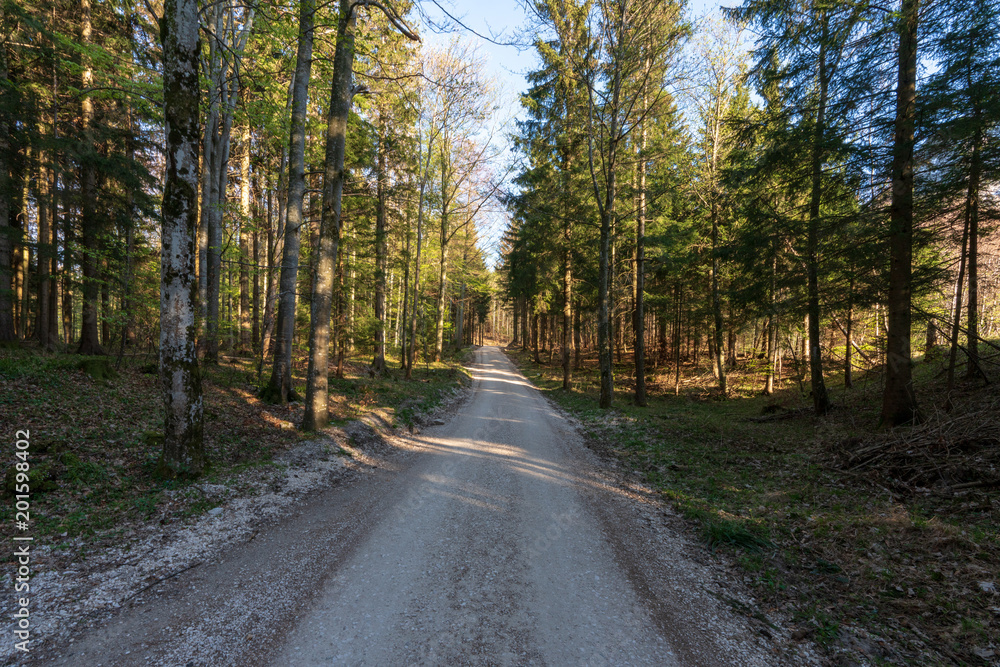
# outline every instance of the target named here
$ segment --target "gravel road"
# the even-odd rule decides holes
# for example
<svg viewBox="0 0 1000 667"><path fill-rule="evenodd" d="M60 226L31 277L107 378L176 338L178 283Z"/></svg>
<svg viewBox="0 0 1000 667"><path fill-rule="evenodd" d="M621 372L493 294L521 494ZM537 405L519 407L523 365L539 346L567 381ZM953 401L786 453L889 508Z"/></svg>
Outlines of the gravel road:
<svg viewBox="0 0 1000 667"><path fill-rule="evenodd" d="M690 558L691 549L678 534L649 524L664 511L613 480L563 416L556 412L494 346L476 351L474 394L451 420L406 439L405 452L385 459L372 475L353 484L316 493L287 518L250 541L176 577L111 618L95 622L39 665L340 665L462 664L489 665L772 665L785 663L746 618L732 613L709 582L718 572Z"/></svg>

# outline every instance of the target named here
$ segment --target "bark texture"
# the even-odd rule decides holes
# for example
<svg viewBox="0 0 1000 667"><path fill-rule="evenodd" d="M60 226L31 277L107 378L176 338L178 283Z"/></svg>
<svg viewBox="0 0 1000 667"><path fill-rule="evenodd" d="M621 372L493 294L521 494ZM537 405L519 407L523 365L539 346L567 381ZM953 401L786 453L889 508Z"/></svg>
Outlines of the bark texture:
<svg viewBox="0 0 1000 667"><path fill-rule="evenodd" d="M164 391L166 413L163 450L159 465L160 473L171 477L196 475L202 472L205 461L202 433L203 425L203 405L200 373L196 352L196 311L197 286L195 237L198 223L199 83L199 22L197 0L165 0L161 34L164 56L164 99L166 174L162 207L160 375Z"/></svg>

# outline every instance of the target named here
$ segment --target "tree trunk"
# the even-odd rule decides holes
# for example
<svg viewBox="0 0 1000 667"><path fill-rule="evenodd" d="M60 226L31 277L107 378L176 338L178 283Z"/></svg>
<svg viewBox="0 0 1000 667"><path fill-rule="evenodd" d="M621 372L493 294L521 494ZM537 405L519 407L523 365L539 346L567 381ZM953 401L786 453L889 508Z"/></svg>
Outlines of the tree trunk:
<svg viewBox="0 0 1000 667"><path fill-rule="evenodd" d="M572 254L570 245L571 239L571 226L568 216L563 229L565 247L563 255L563 299L562 322L563 326L562 341L563 391L570 391L572 386L571 345L573 325L572 318L573 314L572 303Z"/></svg>
<svg viewBox="0 0 1000 667"><path fill-rule="evenodd" d="M910 348L913 197L913 159L916 106L916 84L918 0L903 0L899 20L899 42L895 129L892 168L892 188L889 237L890 255L890 269L888 295L888 324L886 358L886 377L881 418L884 427L892 427L920 419L912 381Z"/></svg>
<svg viewBox="0 0 1000 667"><path fill-rule="evenodd" d="M125 248L124 269L122 279L121 309L122 313L121 324L121 339L119 343L119 352L116 367L120 364L127 345L132 334L133 302L133 281L134 234L136 227L133 217L134 213L134 194L130 191L127 197L127 215L124 221ZM134 139L130 136L126 139L127 145L127 159L131 162L134 158ZM128 129L130 133L134 131L134 124L130 106L128 116Z"/></svg>
<svg viewBox="0 0 1000 667"><path fill-rule="evenodd" d="M267 225L265 243L266 266L264 292L264 309L262 319L260 354L260 363L262 368L263 360L273 354L274 310L278 295L274 269L276 258L278 254L278 238L285 233L281 225L285 208L279 203L278 216L279 220L278 235L274 225L274 201L271 188L268 186L267 203Z"/></svg>
<svg viewBox="0 0 1000 667"><path fill-rule="evenodd" d="M522 295L520 298L522 337L522 351L527 352L530 348L529 331L528 300L526 296Z"/></svg>
<svg viewBox="0 0 1000 667"><path fill-rule="evenodd" d="M51 184L49 189L51 210L50 219L50 273L48 297L49 305L48 348L55 348L59 342L58 283L57 279L58 267L57 257L59 220L58 213L57 189L58 183L57 174L54 167L51 171Z"/></svg>
<svg viewBox="0 0 1000 667"><path fill-rule="evenodd" d="M306 399L303 429L316 431L328 424L328 361L333 290L342 224L341 209L345 174L344 169L347 123L352 99L352 77L356 16L349 0L341 0L341 6L327 125L323 196L320 229L320 245L312 300Z"/></svg>
<svg viewBox="0 0 1000 667"><path fill-rule="evenodd" d="M419 191L416 239L416 251L414 264L413 297L409 326L410 330L410 339L406 365L405 378L411 380L417 340L417 321L419 298L419 286L420 266L422 247L422 236L425 198L425 190L431 159L431 142L429 141L427 151L427 163L420 181Z"/></svg>
<svg viewBox="0 0 1000 667"><path fill-rule="evenodd" d="M634 283L635 304L633 322L634 340L634 359L636 384L634 401L636 405L643 407L647 405L645 378L645 318L644 297L645 277L644 273L646 205L646 158L647 128L643 121L638 154L638 205L636 225ZM643 113L646 113L647 102L645 92L643 98ZM646 69L648 74L649 62L647 58Z"/></svg>
<svg viewBox="0 0 1000 667"><path fill-rule="evenodd" d="M354 335L354 329L356 298L356 289L357 285L356 276L356 249L352 243L348 266L349 295L346 304L345 332L344 330L346 344L344 348L345 352L353 352L355 344Z"/></svg>
<svg viewBox="0 0 1000 667"><path fill-rule="evenodd" d="M197 295L195 234L197 230L197 206L199 134L199 20L196 0L165 0L163 25L165 146L166 168L162 210L163 219L161 256L160 373L164 391L166 413L163 450L158 467L159 473L170 477L199 475L203 469L205 461L202 437L203 415L202 389L196 350L197 329L195 307Z"/></svg>
<svg viewBox="0 0 1000 667"><path fill-rule="evenodd" d="M260 322L261 264L259 222L259 218L255 223L252 235L252 256L253 260L252 285L252 299L251 346L255 354L259 351L260 341Z"/></svg>
<svg viewBox="0 0 1000 667"><path fill-rule="evenodd" d="M509 346L513 348L517 346L520 342L520 297L514 297L511 309L512 311L512 339Z"/></svg>
<svg viewBox="0 0 1000 667"><path fill-rule="evenodd" d="M198 250L199 326L198 355L204 359L208 345L210 262L210 234L213 212L216 204L213 198L214 164L214 155L217 150L217 141L220 110L219 85L221 62L220 48L216 38L212 36L209 40L207 68L203 73L207 81L207 99L209 105L203 130L200 184L201 192L198 237ZM215 36L220 36L222 31L222 2L215 2L206 7L206 21L210 25Z"/></svg>
<svg viewBox="0 0 1000 667"><path fill-rule="evenodd" d="M288 156L288 191L285 217L284 244L279 284L278 309L276 320L272 374L268 385L261 396L266 400L283 404L298 397L292 388L291 371L291 356L295 317L296 291L299 259L300 231L303 221L303 205L305 185L305 168L304 163L308 86L311 71L313 42L313 24L316 0L300 0L299 36L292 96L292 108Z"/></svg>
<svg viewBox="0 0 1000 667"><path fill-rule="evenodd" d="M533 357L534 363L539 364L541 363L539 352L539 314L533 311L531 319L531 342L533 353Z"/></svg>
<svg viewBox="0 0 1000 667"><path fill-rule="evenodd" d="M50 288L52 248L50 241L51 231L49 216L51 204L49 194L49 174L47 162L48 157L45 152L39 152L38 157L39 161L37 201L38 207L38 250L37 254L38 292L38 304L35 328L35 336L43 350L49 350L52 342L49 336L51 312L50 307Z"/></svg>
<svg viewBox="0 0 1000 667"><path fill-rule="evenodd" d="M656 366L659 367L666 364L668 351L667 334L668 322L666 313L661 306L656 315L657 354L656 361Z"/></svg>
<svg viewBox="0 0 1000 667"><path fill-rule="evenodd" d="M65 182L62 193L63 201L63 222L64 226L63 243L64 251L62 289L62 321L64 342L67 347L72 345L73 341L74 326L72 269L73 265L74 233L73 218L70 205L70 189Z"/></svg>
<svg viewBox="0 0 1000 667"><path fill-rule="evenodd" d="M852 276L848 290L848 303L846 317L846 332L844 372L844 382L845 388L852 388L853 384L852 377L853 369L852 365L853 339L853 302L854 280Z"/></svg>
<svg viewBox="0 0 1000 667"><path fill-rule="evenodd" d="M582 333L581 310L579 300L573 309L573 333L574 355L574 369L582 369Z"/></svg>
<svg viewBox="0 0 1000 667"><path fill-rule="evenodd" d="M217 362L219 349L219 313L221 293L222 260L223 242L223 211L227 189L231 128L235 93L223 84L222 111L220 134L215 145L211 167L211 205L209 209L208 285L207 340L205 359L211 362Z"/></svg>
<svg viewBox="0 0 1000 667"><path fill-rule="evenodd" d="M239 307L240 330L239 347L241 352L246 352L251 346L250 280L249 269L250 249L249 245L250 235L249 231L251 215L250 148L250 132L249 125L244 125L242 130L241 151L241 194L239 232L240 241L239 290L240 294Z"/></svg>
<svg viewBox="0 0 1000 667"><path fill-rule="evenodd" d="M441 196L443 200L440 221L440 259L438 284L439 288L435 314L435 339L434 362L440 361L443 349L443 342L446 300L448 247L450 238L449 227L449 206L450 198L448 194L449 184L448 152L450 148L446 131L440 148L441 160Z"/></svg>
<svg viewBox="0 0 1000 667"><path fill-rule="evenodd" d="M681 364L681 336L682 310L682 287L680 281L675 282L674 311L674 330L673 334L674 342L674 368L675 372L674 383L675 396L679 395L680 386Z"/></svg>
<svg viewBox="0 0 1000 667"><path fill-rule="evenodd" d="M955 372L959 342L961 315L963 304L963 291L965 278L970 222L969 215L972 210L966 205L964 220L959 262L959 271L953 302L952 321L946 391L949 395L946 400L950 406L950 394L954 387Z"/></svg>
<svg viewBox="0 0 1000 667"><path fill-rule="evenodd" d="M977 129L974 141L970 167L968 192L966 205L969 230L968 273L967 338L967 346L968 364L965 377L972 379L982 375L979 363L979 353L978 266L978 230L981 166L981 132Z"/></svg>
<svg viewBox="0 0 1000 667"><path fill-rule="evenodd" d="M777 309L777 288L776 284L777 278L778 237L775 233L772 243L770 286L769 292L770 312L768 319L767 343L768 347L768 366L764 393L769 396L773 394L776 369L774 362L777 354L778 342ZM755 346L751 352L756 353Z"/></svg>
<svg viewBox="0 0 1000 667"><path fill-rule="evenodd" d="M815 124L812 151L812 178L808 230L807 267L807 289L808 333L810 345L809 354L812 395L815 413L824 416L829 410L829 400L823 373L820 330L819 259L820 210L822 193L822 172L825 153L825 119L829 81L826 50L827 16L823 15L823 37L820 44L818 78L820 93Z"/></svg>
<svg viewBox="0 0 1000 667"><path fill-rule="evenodd" d="M713 197L711 208L712 240L712 261L711 284L713 324L712 355L712 360L720 392L725 397L727 390L727 376L724 361L723 338L724 340L722 308L719 284L719 273L720 267L718 234L719 236L719 215L718 204Z"/></svg>
<svg viewBox="0 0 1000 667"><path fill-rule="evenodd" d="M83 276L83 301L81 335L78 353L88 355L101 355L105 353L100 343L98 321L98 300L100 296L100 238L101 226L96 209L97 201L97 181L96 158L97 148L93 134L94 110L90 92L93 85L93 73L87 56L83 56L81 111L81 129L87 153L81 161L81 190L82 210L81 225L83 236L82 272ZM85 48L90 44L92 29L90 0L81 0L81 43Z"/></svg>
<svg viewBox="0 0 1000 667"><path fill-rule="evenodd" d="M100 287L101 309L100 327L101 329L101 342L103 346L110 347L111 343L111 330L110 323L112 315L111 311L109 287L110 276L106 270L102 275L102 282Z"/></svg>
<svg viewBox="0 0 1000 667"><path fill-rule="evenodd" d="M375 265L375 288L374 311L376 323L372 369L375 374L384 375L387 370L385 359L386 329L386 273L388 260L386 200L386 180L388 176L386 168L386 152L385 139L388 129L383 121L381 129L380 140L376 162L376 173L377 181L375 245L376 260Z"/></svg>

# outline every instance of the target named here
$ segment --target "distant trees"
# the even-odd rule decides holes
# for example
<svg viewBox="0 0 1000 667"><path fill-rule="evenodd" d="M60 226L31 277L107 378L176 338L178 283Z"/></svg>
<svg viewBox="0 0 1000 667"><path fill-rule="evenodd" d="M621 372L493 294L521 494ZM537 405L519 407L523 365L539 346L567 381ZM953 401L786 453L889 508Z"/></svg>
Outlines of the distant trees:
<svg viewBox="0 0 1000 667"><path fill-rule="evenodd" d="M611 405L615 356L622 362L623 340L631 340L637 403L644 402L646 345L656 345L655 363L674 365L675 391L679 389L681 361L707 356L722 395L731 391L726 374L739 357L761 359L765 393L772 393L784 368L791 365L821 416L832 407L826 381L837 356L848 388L855 365L882 366L886 375L882 423L890 427L919 417L911 379L911 321L939 308L933 291L952 270L940 260L964 237L951 321L952 357L964 349L970 377L984 372L977 356L983 308L978 295L975 257L983 209L995 220L995 200L981 195L984 168L996 173L986 134L996 131L996 48L988 39L998 3L944 2L925 10L902 0L893 12L863 3L791 3L784 0L749 0L725 14L729 24L701 24L694 44L712 44L705 35L733 33L690 61L690 72L644 61L643 30L661 30L662 64L685 35L683 21L637 2L533 3L540 63L523 102L529 117L516 136L524 162L508 201L512 215L502 268L514 321L514 339L526 348L545 349L544 313L570 301L562 293L594 294L561 322L564 358L568 357L570 335L595 349L600 375L600 406ZM558 196L571 191L557 150L580 124L555 93L562 71L587 88L585 131L576 135L591 169L591 193L574 192L574 210L563 214ZM932 76L920 83L911 72L918 34L935 62ZM573 16L589 17L575 37L582 45L576 58L562 59ZM571 253L573 274L559 268L558 245L597 244L589 253ZM672 113L672 92L684 90L685 128ZM741 25L757 36L752 54L741 53ZM943 223L954 218L963 234L942 237ZM967 294L967 327L958 325ZM634 236L622 227L625 219L635 219Z"/></svg>
<svg viewBox="0 0 1000 667"><path fill-rule="evenodd" d="M589 227L597 231L596 301L602 408L613 403L613 318L615 237L619 232L618 218L636 219L636 267L644 267L643 245L646 210L645 165L650 159L643 139L650 117L670 99L666 89L667 69L686 30L676 5L628 0L593 4L596 29L587 26L591 4L570 2L537 2L532 6L541 29L553 39L538 38L536 45L543 67L529 78L534 85L525 102L532 119L522 124L519 144L528 162L518 181L531 190L510 200L520 225L514 245L531 254L530 239L557 239L563 250L555 255L546 254L559 269L562 326L564 389L571 387L570 346L573 311L574 256ZM528 304L548 301L558 293L537 284L539 265L517 267L510 261L510 285L520 294L522 318L531 319L533 342L539 322L547 335L548 320L528 311ZM630 321L641 330L646 316L640 316L644 294L633 293ZM620 178L634 179L627 206L619 212L622 187ZM637 401L644 402L644 384L638 383ZM634 285L642 281L632 275Z"/></svg>

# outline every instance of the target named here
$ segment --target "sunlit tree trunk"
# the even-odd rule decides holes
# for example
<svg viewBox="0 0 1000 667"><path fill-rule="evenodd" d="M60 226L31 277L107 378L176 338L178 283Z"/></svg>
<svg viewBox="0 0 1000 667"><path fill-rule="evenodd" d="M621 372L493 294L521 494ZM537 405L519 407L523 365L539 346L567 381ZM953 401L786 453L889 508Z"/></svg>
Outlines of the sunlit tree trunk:
<svg viewBox="0 0 1000 667"><path fill-rule="evenodd" d="M347 124L352 98L352 78L356 17L349 0L341 0L340 18L334 60L334 69L327 123L323 196L318 259L312 299L305 414L303 424L304 430L315 430L325 427L328 422L328 362L333 291L342 222L342 198L345 174L344 170Z"/></svg>
<svg viewBox="0 0 1000 667"><path fill-rule="evenodd" d="M315 0L300 0L299 36L292 96L292 109L288 155L288 191L285 216L284 243L280 276L273 356L272 375L263 395L266 400L282 403L298 398L292 387L291 372L291 357L294 328L297 281L305 183L304 159L308 89L312 60Z"/></svg>
<svg viewBox="0 0 1000 667"><path fill-rule="evenodd" d="M248 263L250 259L251 195L250 156L250 134L249 125L244 125L242 130L241 143L240 188L241 188L239 233L240 243L239 288L240 350L244 352L251 348L250 276Z"/></svg>
<svg viewBox="0 0 1000 667"><path fill-rule="evenodd" d="M425 201L425 190L430 164L432 146L429 141L427 151L427 164L420 182L418 194L418 208L416 238L416 250L414 262L413 297L409 326L410 330L408 355L407 353L405 379L411 379L416 347L417 321L419 298L419 285L423 224Z"/></svg>
<svg viewBox="0 0 1000 667"><path fill-rule="evenodd" d="M375 251L376 255L374 312L376 323L372 369L375 374L382 375L387 371L385 359L386 329L386 275L388 259L386 200L386 147L384 139L389 129L383 124L376 162L376 212Z"/></svg>

